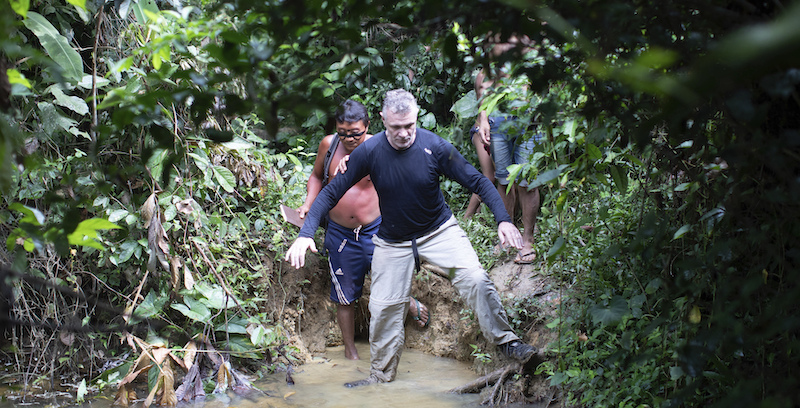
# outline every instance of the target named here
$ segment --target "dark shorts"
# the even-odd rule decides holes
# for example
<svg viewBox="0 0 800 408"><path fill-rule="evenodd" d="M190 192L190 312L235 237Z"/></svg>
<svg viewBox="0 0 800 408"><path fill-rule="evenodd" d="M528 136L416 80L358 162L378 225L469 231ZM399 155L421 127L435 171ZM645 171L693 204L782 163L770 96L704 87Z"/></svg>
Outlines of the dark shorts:
<svg viewBox="0 0 800 408"><path fill-rule="evenodd" d="M332 221L329 221L325 238L324 246L328 253L331 281L331 300L339 304L348 305L361 297L365 276L370 270L374 250L373 237L377 232L382 218L378 216L376 220L355 230L346 228Z"/></svg>

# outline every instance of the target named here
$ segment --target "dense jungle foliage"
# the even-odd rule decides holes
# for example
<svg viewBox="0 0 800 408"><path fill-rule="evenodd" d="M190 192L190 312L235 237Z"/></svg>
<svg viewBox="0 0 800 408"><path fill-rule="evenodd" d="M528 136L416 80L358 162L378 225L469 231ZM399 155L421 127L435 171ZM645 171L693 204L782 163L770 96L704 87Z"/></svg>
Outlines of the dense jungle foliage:
<svg viewBox="0 0 800 408"><path fill-rule="evenodd" d="M293 347L281 322L282 306L281 255L295 235L278 213L277 202L299 205L319 138L332 131L330 113L346 97L364 101L373 116L371 131L381 131L377 114L384 91L401 86L413 92L421 103L420 126L435 130L473 157L465 131L472 125L478 104L471 89L475 70L490 67L484 43L492 35L527 34L535 50L503 55L515 74L530 81L530 94L499 96L525 101L518 114L547 136L529 163L511 170L545 192L536 244L565 299L558 319L548 325L560 335L537 371L562 391L567 406L704 406L791 407L800 405L800 317L798 313L800 157L800 4L758 0L638 1L579 1L187 0L0 0L0 221L2 280L4 382L47 388L60 382L74 383L78 399L111 384L118 385L117 403L129 401L127 385L140 374L149 378L149 402L169 405L214 389L249 386L236 367L278 371L293 363ZM495 238L474 220L466 226L478 248L490 248ZM455 211L466 206L468 192L446 181L442 187ZM210 385L198 372L199 355L208 355L218 377ZM175 391L177 371L190 379Z"/></svg>

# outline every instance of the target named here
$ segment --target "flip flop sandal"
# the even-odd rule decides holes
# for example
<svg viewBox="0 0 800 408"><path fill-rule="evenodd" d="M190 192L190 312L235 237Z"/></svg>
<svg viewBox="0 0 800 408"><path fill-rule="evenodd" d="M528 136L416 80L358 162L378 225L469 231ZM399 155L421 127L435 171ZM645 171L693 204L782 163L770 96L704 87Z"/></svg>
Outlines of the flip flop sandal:
<svg viewBox="0 0 800 408"><path fill-rule="evenodd" d="M412 316L413 320L420 321L421 309L420 302L415 298L411 298L415 301L417 313L416 316ZM427 320L422 327L422 328L426 328L428 327L432 317L430 310L428 310L429 315Z"/></svg>

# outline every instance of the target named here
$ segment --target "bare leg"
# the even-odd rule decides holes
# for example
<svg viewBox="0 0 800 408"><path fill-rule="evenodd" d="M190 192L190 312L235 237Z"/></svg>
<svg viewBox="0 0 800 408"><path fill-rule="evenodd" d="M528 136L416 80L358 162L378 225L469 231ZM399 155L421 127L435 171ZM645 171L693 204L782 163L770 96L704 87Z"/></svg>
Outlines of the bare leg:
<svg viewBox="0 0 800 408"><path fill-rule="evenodd" d="M476 149L482 174L487 177L490 181L495 182L495 171L494 164L490 155L485 149L480 137L476 134L472 139L473 144ZM480 197L476 194L472 194L470 201L464 215L464 219L469 219L478 211L481 201Z"/></svg>
<svg viewBox="0 0 800 408"><path fill-rule="evenodd" d="M353 304L345 305L339 304L337 308L337 320L342 333L342 337L345 348L345 358L352 360L359 360L359 356L354 342L355 328L354 315L355 317L355 308Z"/></svg>
<svg viewBox="0 0 800 408"><path fill-rule="evenodd" d="M534 237L533 236L539 209L540 199L538 188L528 191L526 187L520 186L516 186L517 193L517 197L519 201L522 213L523 231L523 237L524 247L519 253L515 261L518 263L530 263L537 257L533 250Z"/></svg>

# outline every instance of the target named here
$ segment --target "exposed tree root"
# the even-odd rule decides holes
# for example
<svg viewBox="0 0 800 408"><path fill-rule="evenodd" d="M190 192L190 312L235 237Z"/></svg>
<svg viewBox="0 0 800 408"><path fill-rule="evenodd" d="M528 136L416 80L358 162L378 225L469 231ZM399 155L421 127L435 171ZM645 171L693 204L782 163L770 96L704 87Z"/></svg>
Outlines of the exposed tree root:
<svg viewBox="0 0 800 408"><path fill-rule="evenodd" d="M469 393L481 393L485 391L486 396L480 405L494 406L520 402L527 403L547 401L549 403L555 401L555 390L551 388L550 393L544 390L534 391L532 387L531 377L533 370L541 361L535 356L526 364L512 363L505 366L462 386L451 389L447 392L460 394ZM545 389L550 388L545 385Z"/></svg>

